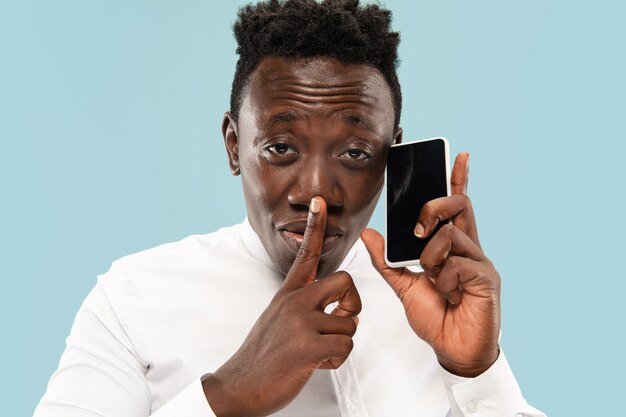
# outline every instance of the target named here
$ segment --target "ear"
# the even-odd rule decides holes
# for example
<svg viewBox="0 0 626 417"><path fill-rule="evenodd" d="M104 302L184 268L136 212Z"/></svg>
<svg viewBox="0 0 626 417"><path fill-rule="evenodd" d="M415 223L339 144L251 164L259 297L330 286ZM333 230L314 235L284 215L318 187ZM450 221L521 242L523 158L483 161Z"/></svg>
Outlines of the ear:
<svg viewBox="0 0 626 417"><path fill-rule="evenodd" d="M402 142L403 130L401 127L399 127L395 134L394 140L393 144L399 144Z"/></svg>
<svg viewBox="0 0 626 417"><path fill-rule="evenodd" d="M231 172L235 176L240 174L239 158L238 151L238 136L236 123L230 112L225 112L222 124L222 132L227 153Z"/></svg>

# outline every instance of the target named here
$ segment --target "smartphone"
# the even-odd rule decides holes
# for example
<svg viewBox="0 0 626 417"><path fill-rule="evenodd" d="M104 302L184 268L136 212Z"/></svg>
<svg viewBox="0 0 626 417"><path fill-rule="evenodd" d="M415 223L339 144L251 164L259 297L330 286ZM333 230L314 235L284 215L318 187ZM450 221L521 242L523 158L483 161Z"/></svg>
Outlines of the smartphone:
<svg viewBox="0 0 626 417"><path fill-rule="evenodd" d="M391 267L418 265L421 254L430 239L446 222L441 222L428 238L422 239L415 236L414 231L421 209L426 202L441 197L450 195L449 147L447 139L439 137L419 141L394 145L390 148L385 173L386 195L385 228L386 233L385 256L386 263Z"/></svg>

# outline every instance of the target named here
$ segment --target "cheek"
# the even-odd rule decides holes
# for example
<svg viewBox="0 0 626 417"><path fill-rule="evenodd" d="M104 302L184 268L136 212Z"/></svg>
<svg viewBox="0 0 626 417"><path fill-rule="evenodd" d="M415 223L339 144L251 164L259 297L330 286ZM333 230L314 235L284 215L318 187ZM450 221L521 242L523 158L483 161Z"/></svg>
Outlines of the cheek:
<svg viewBox="0 0 626 417"><path fill-rule="evenodd" d="M284 170L279 170L272 166L263 162L258 156L250 154L241 159L241 176L245 197L249 207L263 207L270 210L276 208L282 199L286 199L286 194L288 187L288 178L290 178L290 174Z"/></svg>
<svg viewBox="0 0 626 417"><path fill-rule="evenodd" d="M367 224L376 206L384 181L384 165L371 170L357 176L353 176L345 188L346 200L350 202L345 206L349 208L352 226L356 228L362 228Z"/></svg>

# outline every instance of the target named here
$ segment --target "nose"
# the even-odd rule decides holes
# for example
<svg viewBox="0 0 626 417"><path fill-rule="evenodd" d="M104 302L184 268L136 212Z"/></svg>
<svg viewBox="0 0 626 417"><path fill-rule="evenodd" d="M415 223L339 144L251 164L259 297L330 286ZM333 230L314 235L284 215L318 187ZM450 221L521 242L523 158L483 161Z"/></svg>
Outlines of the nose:
<svg viewBox="0 0 626 417"><path fill-rule="evenodd" d="M321 196L326 201L329 212L341 208L343 204L340 187L337 176L333 172L329 164L325 164L321 159L313 159L315 160L303 161L301 168L298 173L297 179L293 183L288 195L288 201L293 206L305 207L307 210L312 198L316 196Z"/></svg>

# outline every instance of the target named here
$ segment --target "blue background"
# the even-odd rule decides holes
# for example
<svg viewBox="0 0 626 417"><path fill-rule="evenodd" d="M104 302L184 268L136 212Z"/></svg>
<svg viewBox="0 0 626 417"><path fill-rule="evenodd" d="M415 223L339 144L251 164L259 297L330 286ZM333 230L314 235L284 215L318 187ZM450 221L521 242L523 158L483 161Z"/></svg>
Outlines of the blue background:
<svg viewBox="0 0 626 417"><path fill-rule="evenodd" d="M1 353L0 404L2 416L30 416L57 364L75 313L96 279L116 258L194 233L205 233L240 221L245 214L239 179L229 174L219 127L227 105L236 56L231 26L240 2L160 1L0 0L0 205ZM503 345L528 401L553 416L613 415L620 412L626 371L622 301L626 292L624 268L624 175L621 166L625 149L626 1L539 0L508 2L494 1L464 2L442 1L387 1L394 14L394 28L402 33L400 77L405 98L402 121L406 141L442 135L450 139L453 153L467 149L471 154L470 194L475 205L482 244L503 277ZM380 204L371 224L382 229Z"/></svg>

